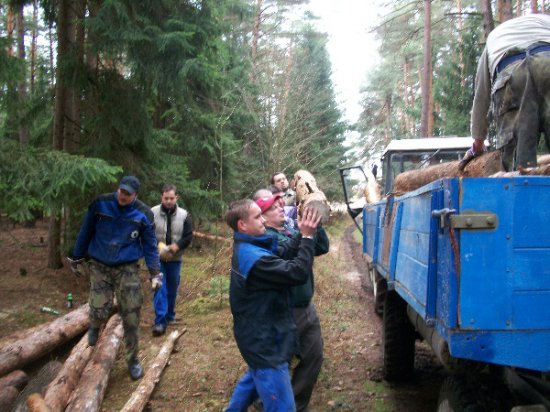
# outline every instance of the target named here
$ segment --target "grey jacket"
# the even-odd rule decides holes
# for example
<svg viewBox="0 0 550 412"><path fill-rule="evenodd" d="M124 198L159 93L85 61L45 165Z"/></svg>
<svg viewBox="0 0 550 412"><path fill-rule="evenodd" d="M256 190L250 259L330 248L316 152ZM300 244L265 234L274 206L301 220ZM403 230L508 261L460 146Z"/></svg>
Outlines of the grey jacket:
<svg viewBox="0 0 550 412"><path fill-rule="evenodd" d="M186 210L178 206L175 212L171 217L171 237L172 243L176 243L179 247L179 251L170 257L169 261L181 261L184 250L189 246L193 237L193 230L191 218ZM167 225L168 216L160 204L155 206L151 209L154 215L155 231L157 242L162 242L166 243Z"/></svg>

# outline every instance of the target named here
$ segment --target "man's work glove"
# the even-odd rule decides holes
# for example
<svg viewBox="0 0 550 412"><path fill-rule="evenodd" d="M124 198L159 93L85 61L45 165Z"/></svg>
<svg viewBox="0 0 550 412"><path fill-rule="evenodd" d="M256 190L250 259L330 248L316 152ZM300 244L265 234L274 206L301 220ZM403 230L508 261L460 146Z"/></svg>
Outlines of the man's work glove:
<svg viewBox="0 0 550 412"><path fill-rule="evenodd" d="M82 269L82 265L84 262L84 258L76 258L66 257L67 260L71 269L76 276L79 277L83 274Z"/></svg>
<svg viewBox="0 0 550 412"><path fill-rule="evenodd" d="M477 140L475 139L473 143L471 148L467 151L462 159L459 164L459 170L462 172L466 166L470 161L486 152L487 150L482 140Z"/></svg>
<svg viewBox="0 0 550 412"><path fill-rule="evenodd" d="M156 291L162 287L163 283L163 273L159 273L159 274L151 278L151 286L153 291Z"/></svg>

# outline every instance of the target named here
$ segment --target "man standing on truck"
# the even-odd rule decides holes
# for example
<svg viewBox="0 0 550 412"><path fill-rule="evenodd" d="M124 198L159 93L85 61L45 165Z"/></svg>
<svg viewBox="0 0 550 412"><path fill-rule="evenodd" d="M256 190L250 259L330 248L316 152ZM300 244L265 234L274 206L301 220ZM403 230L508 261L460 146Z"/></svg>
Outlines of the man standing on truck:
<svg viewBox="0 0 550 412"><path fill-rule="evenodd" d="M502 165L505 170L515 170L520 167L536 167L536 153L540 135L544 133L546 144L550 148L550 75L550 16L541 14L531 14L506 21L493 30L489 35L477 68L475 92L471 116L471 131L474 141L461 163L461 170L471 160L485 151L484 142L487 136L490 121L494 121L496 128L496 148L502 151Z"/></svg>
<svg viewBox="0 0 550 412"><path fill-rule="evenodd" d="M315 306L312 301L314 290L314 280L313 271L311 271L305 284L292 287L291 292L294 319L296 323L298 338L298 363L293 369L291 381L297 412L302 412L306 411L323 362L323 341L320 322ZM294 228L285 227L285 217L278 201L281 195L269 195L256 198L256 203L261 209L267 234L273 234L281 245L291 241L293 237L298 237L300 232ZM329 252L329 240L324 229L319 226L314 237L315 245L315 257Z"/></svg>
<svg viewBox="0 0 550 412"><path fill-rule="evenodd" d="M287 363L296 351L296 335L290 299L290 286L295 286L306 282L312 269L314 252L314 237L320 218L315 210L305 209L299 224L302 236L280 246L274 237L265 233L264 221L260 207L251 199L244 199L232 203L225 217L225 222L234 230L234 241L231 265L230 304L234 322L233 331L240 352L249 368L234 389L227 411L245 411L260 396L266 411L294 411L295 406Z"/></svg>

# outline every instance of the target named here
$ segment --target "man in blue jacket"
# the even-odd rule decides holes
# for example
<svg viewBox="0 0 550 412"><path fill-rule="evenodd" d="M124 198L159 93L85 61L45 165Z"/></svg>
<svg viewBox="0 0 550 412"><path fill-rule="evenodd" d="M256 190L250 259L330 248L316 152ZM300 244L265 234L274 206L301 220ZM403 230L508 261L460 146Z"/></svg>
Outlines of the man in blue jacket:
<svg viewBox="0 0 550 412"><path fill-rule="evenodd" d="M245 411L259 397L263 400L264 411L295 411L295 406L288 366L289 361L297 349L296 327L294 321L289 287L305 283L311 273L314 253L314 236L321 217L313 210L305 209L303 217L298 223L302 235L280 246L274 236L267 235L260 207L253 200L245 199L232 203L225 217L226 222L234 231L234 238L230 290L230 303L234 321L234 335L239 349L249 369L237 384L229 404L227 411Z"/></svg>
<svg viewBox="0 0 550 412"><path fill-rule="evenodd" d="M90 274L90 291L89 302L90 306L88 340L91 347L97 342L100 327L110 316L113 303L113 294L116 295L124 329L125 357L132 379L139 379L144 372L138 358L138 332L141 308L143 297L138 270L138 260L144 256L151 278L162 283L153 215L149 207L136 198L141 184L135 176L124 176L121 181L117 192L99 195L90 205L78 235L73 251L72 268L78 274L78 265L84 263L85 258Z"/></svg>

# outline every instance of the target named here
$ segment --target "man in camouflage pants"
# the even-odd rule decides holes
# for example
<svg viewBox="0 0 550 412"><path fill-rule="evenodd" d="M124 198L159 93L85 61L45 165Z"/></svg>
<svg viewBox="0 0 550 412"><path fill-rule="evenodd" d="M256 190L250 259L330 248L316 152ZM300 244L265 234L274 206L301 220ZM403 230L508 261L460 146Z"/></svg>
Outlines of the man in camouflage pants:
<svg viewBox="0 0 550 412"><path fill-rule="evenodd" d="M162 282L153 215L149 207L137 199L140 182L135 176L125 176L121 181L117 192L98 196L90 205L75 244L71 265L76 274L79 270L78 266L86 259L90 275L90 294L89 298L90 310L90 328L88 332L88 340L91 347L96 344L101 326L111 315L114 294L117 299L124 329L125 357L132 379L137 380L144 374L138 358L138 333L141 307L143 298L138 269L138 260L144 256L151 277L158 286Z"/></svg>

